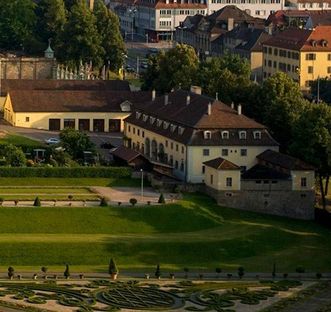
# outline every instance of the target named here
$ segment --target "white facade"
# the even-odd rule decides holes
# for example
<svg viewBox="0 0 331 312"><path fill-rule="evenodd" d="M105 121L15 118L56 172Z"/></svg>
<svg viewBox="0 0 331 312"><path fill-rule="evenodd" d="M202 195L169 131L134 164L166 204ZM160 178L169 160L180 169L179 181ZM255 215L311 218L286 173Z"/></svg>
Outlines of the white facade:
<svg viewBox="0 0 331 312"><path fill-rule="evenodd" d="M284 0L207 0L207 14L209 15L219 10L228 5L234 5L245 12L254 17L261 18L267 18L271 14L278 10L284 9Z"/></svg>
<svg viewBox="0 0 331 312"><path fill-rule="evenodd" d="M302 10L330 10L331 8L331 2L330 0L326 1L309 1L301 0L297 3L294 5L295 9Z"/></svg>

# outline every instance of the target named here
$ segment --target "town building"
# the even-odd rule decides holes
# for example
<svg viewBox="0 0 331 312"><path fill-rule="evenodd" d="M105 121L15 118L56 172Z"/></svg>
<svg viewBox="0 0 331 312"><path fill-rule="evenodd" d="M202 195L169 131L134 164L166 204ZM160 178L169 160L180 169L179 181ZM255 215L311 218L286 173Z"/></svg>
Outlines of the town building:
<svg viewBox="0 0 331 312"><path fill-rule="evenodd" d="M177 0L146 0L124 1L116 1L110 2L109 5L118 15L120 20L121 29L126 38L130 39L131 35L137 36L141 39L148 42L153 42L161 40L173 40L175 30L184 20L188 16L199 14L205 15L207 11L207 7L204 0L195 0L191 1Z"/></svg>
<svg viewBox="0 0 331 312"><path fill-rule="evenodd" d="M294 1L289 1L289 6L290 8L294 8L298 10L308 10L306 11L313 10L324 10L331 9L331 0L298 0Z"/></svg>
<svg viewBox="0 0 331 312"><path fill-rule="evenodd" d="M221 9L226 6L230 5L234 5L239 9L254 17L262 18L266 19L269 15L278 10L282 10L284 7L285 0L207 0L207 5L208 9L207 14L211 14Z"/></svg>
<svg viewBox="0 0 331 312"><path fill-rule="evenodd" d="M250 15L234 6L228 5L210 15L206 16L198 15L186 18L180 27L177 27L176 32L176 41L182 43L188 44L194 47L198 53L204 55L219 54L222 50L221 46L222 36L240 25L244 25L248 28L264 28L264 20L250 16Z"/></svg>
<svg viewBox="0 0 331 312"><path fill-rule="evenodd" d="M282 71L288 74L294 80L298 82L302 90L308 91L313 81L319 78L331 77L331 26L317 26L312 30L298 29L288 29L278 33L263 43L263 78L266 79L278 71Z"/></svg>

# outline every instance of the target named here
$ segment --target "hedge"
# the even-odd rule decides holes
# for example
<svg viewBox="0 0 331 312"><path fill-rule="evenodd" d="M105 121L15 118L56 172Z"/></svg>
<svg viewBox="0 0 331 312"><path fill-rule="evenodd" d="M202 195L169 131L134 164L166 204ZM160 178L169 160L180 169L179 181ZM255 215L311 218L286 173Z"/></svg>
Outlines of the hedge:
<svg viewBox="0 0 331 312"><path fill-rule="evenodd" d="M127 167L0 167L0 177L46 177L69 178L123 178L131 176L131 169Z"/></svg>

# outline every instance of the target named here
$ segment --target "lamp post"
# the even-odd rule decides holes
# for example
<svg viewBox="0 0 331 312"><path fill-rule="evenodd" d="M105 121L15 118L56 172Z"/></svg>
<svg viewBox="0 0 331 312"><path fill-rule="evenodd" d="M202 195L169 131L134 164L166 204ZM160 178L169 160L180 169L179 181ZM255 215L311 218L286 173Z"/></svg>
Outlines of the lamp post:
<svg viewBox="0 0 331 312"><path fill-rule="evenodd" d="M140 169L141 175L141 201L143 201L143 195L144 197L143 189L144 183L143 185L144 181L143 182L144 178L144 174L143 169Z"/></svg>
<svg viewBox="0 0 331 312"><path fill-rule="evenodd" d="M131 30L131 41L133 42L134 26L134 22L135 14L137 11L137 9L135 8L131 8L133 9L129 9L129 12L132 17Z"/></svg>

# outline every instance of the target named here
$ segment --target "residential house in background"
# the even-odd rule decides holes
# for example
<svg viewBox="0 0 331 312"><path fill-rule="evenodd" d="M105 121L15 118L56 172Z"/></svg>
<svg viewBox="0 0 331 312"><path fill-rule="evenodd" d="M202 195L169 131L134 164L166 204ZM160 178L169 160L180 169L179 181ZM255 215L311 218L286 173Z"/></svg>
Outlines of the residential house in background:
<svg viewBox="0 0 331 312"><path fill-rule="evenodd" d="M299 29L288 29L278 33L263 43L263 78L266 79L278 71L282 71L286 73L293 79L299 83L300 87L303 91L308 91L313 81L319 78L331 77L331 26L316 26L313 30Z"/></svg>
<svg viewBox="0 0 331 312"><path fill-rule="evenodd" d="M290 8L294 8L298 10L324 10L331 9L331 0L297 0L295 1L290 1L288 5Z"/></svg>
<svg viewBox="0 0 331 312"><path fill-rule="evenodd" d="M220 37L229 31L240 25L244 24L250 28L259 28L264 27L264 19L255 18L249 15L235 6L227 6L209 16L199 16L187 17L181 26L176 29L176 38L177 42L181 42L193 46L197 52L203 55L217 54L221 51L221 47L218 47L214 42L220 43Z"/></svg>

